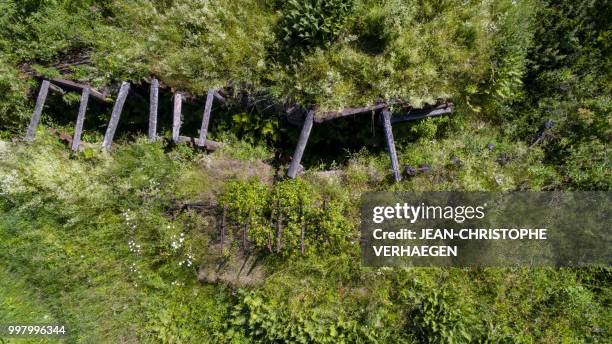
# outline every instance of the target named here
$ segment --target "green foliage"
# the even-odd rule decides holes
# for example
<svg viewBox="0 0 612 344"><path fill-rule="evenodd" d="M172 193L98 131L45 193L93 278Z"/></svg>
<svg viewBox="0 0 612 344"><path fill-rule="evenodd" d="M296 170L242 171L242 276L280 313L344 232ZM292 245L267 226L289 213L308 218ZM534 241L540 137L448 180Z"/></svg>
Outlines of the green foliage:
<svg viewBox="0 0 612 344"><path fill-rule="evenodd" d="M485 97L487 102L486 109L490 111L520 99L522 95L523 78L527 70L528 52L533 44L533 40L535 20L535 2L528 1L500 1L495 3L494 19L489 25L488 29L492 33L493 51L490 63L488 79L483 93L491 97ZM480 110L476 106L473 110Z"/></svg>
<svg viewBox="0 0 612 344"><path fill-rule="evenodd" d="M405 299L406 306L413 308L407 314L409 321L413 323L417 337L421 342L438 343L458 343L471 342L474 331L469 329L467 325L471 319L463 308L466 306L467 302L459 302L455 299L453 294L444 289L440 290L426 290L414 288L400 292Z"/></svg>
<svg viewBox="0 0 612 344"><path fill-rule="evenodd" d="M610 186L610 151L607 143L610 136L611 91L610 76L610 43L610 29L606 17L612 11L609 3L603 4L593 1L576 3L567 1L558 4L545 2L539 6L537 14L541 24L537 28L534 39L535 45L529 52L529 72L525 80L526 96L514 112L508 114L511 120L505 123L506 130L513 135L541 146L545 154L544 159L556 165L566 182L576 188L608 190ZM553 126L544 131L543 126L547 122Z"/></svg>
<svg viewBox="0 0 612 344"><path fill-rule="evenodd" d="M241 140L252 144L257 142L274 143L279 139L279 123L278 118L264 116L261 114L249 112L241 112L232 115L230 123L221 123L216 126L215 130L219 132L223 132L227 135L230 134L241 138Z"/></svg>
<svg viewBox="0 0 612 344"><path fill-rule="evenodd" d="M2 137L2 131L9 129L13 129L18 127L27 121L28 115L27 106L30 102L28 101L29 85L25 80L20 79L19 75L16 69L7 64L0 55L0 137Z"/></svg>
<svg viewBox="0 0 612 344"><path fill-rule="evenodd" d="M348 243L352 236L350 223L346 217L346 210L347 204L340 199L328 200L309 183L300 179L279 181L271 188L254 178L246 180L233 180L226 183L223 192L220 197L220 202L227 210L229 219L241 227L247 226L249 239L257 248L263 250L268 249L277 234L277 220L281 218L282 244L281 254L289 256L301 252L301 234L303 228L305 232L304 240L306 253L335 252L340 252Z"/></svg>
<svg viewBox="0 0 612 344"><path fill-rule="evenodd" d="M54 66L68 64L62 72L77 80L101 86L128 79L137 82L152 74L171 87L200 95L213 88L230 87L235 90L268 94L284 102L296 102L304 106L316 106L322 110L370 104L386 99L402 99L417 107L432 103L441 98L472 102L475 110L492 99L515 99L520 96L521 78L525 71L525 51L531 44L533 1L496 0L491 2L437 1L408 2L395 0L373 1L369 0L291 1L276 5L254 0L229 1L225 0L168 2L165 6L150 0L126 1L55 1L26 5L18 1L10 0L0 5L0 54L13 67L23 64L38 65L38 71L52 71ZM250 116L249 120L266 136L277 130L271 123ZM84 59L86 65L70 64Z"/></svg>
<svg viewBox="0 0 612 344"><path fill-rule="evenodd" d="M164 215L164 210L172 204L172 195L176 194L176 181L186 166L183 162L173 160L164 154L161 146L144 144L117 150L113 158L99 153L87 159L70 158L66 149L45 132L41 132L37 145L29 147L22 146L4 155L0 170L0 200L1 207L0 236L2 240L0 258L2 264L22 275L33 290L43 290L41 298L52 303L52 316L70 328L72 341L126 341L147 333L139 334L119 323L144 323L142 302L144 294L153 296L173 288L173 282L191 281L195 275L195 262L206 254L207 238L197 230L205 225L202 221L187 214L173 220ZM183 190L189 184L189 179L181 182Z"/></svg>
<svg viewBox="0 0 612 344"><path fill-rule="evenodd" d="M219 136L220 141L224 142L224 146L214 154L219 155L226 156L232 159L247 161L269 161L273 159L274 154L269 147L261 143L256 144L243 140L238 140L235 135L226 133Z"/></svg>
<svg viewBox="0 0 612 344"><path fill-rule="evenodd" d="M354 5L354 0L333 0L329 1L315 0L308 0L304 1L294 0L289 0L283 5L282 9L283 17L280 24L282 35L282 39L291 45L310 47L324 45L329 45L339 37Z"/></svg>
<svg viewBox="0 0 612 344"><path fill-rule="evenodd" d="M411 1L389 0L269 2L251 0L125 1L0 1L0 136L9 137L26 124L36 92L26 66L45 76L58 76L57 64L86 58L87 64L67 68L71 78L103 87L125 78L136 82L153 73L171 87L202 95L210 88L229 86L232 90L261 93L322 110L370 104L382 99L402 99L418 106L451 97L456 104L454 116L393 125L400 163L412 166L428 165L431 171L390 183L388 154L363 148L332 174L307 169L303 179L270 181L271 177L231 178L205 166L262 166L273 160L274 150L267 144L279 142L278 121L255 112L235 112L231 121L210 132L226 144L219 151L206 156L182 144L172 149L140 139L131 146L118 145L110 155L91 148L73 156L42 127L35 143L0 143L0 322L52 320L70 326L69 342L219 343L284 342L321 343L505 343L608 342L612 328L610 269L484 268L373 269L361 267L359 245L359 197L367 191L491 191L577 189L610 190L610 4L596 1ZM226 207L230 230L248 227L248 237L260 257L266 277L247 287L236 282L202 284L196 281L197 268L208 268L218 234L217 205ZM282 230L281 253L267 253L269 238L275 238L279 216ZM339 125L342 131L355 134L344 141L362 140L351 123ZM302 227L305 231L305 255L300 253ZM75 105L78 96L69 93L64 100ZM228 235L234 249L238 239Z"/></svg>
<svg viewBox="0 0 612 344"><path fill-rule="evenodd" d="M465 131L466 138L451 139L427 149L426 140L419 140L407 159L434 158L435 177L421 176L398 187L384 181L372 184L355 177L326 180L309 173L304 179L280 181L273 186L255 179L237 180L214 180L223 188L211 190L209 173L192 162L202 158L179 151L165 153L161 144L146 144L144 139L129 147L118 145L112 156L96 152L71 158L65 148L43 130L34 145L10 145L1 153L0 174L0 261L4 266L0 300L9 306L0 308L0 319L15 319L15 315L43 314L70 327L72 342L133 341L158 343L233 342L393 343L458 342L604 342L611 325L607 304L610 298L609 270L525 269L371 269L361 267L358 240L358 199L363 191L377 189L441 190L447 188L490 189L488 172L476 173L477 166L495 164L493 152L519 153L523 149L499 138ZM176 204L217 194L231 221L242 225L251 213L249 238L265 249L268 230L275 230L275 211L284 212L283 249L280 255L271 254L263 262L269 275L258 284L247 287L214 284L202 285L195 280L196 268L216 253L208 249L217 230L208 214L194 211L176 212ZM360 153L351 163L352 175L369 174L388 167L382 158ZM466 146L454 148L469 171L455 180L443 174L453 169L439 165L445 161L448 147L466 142ZM530 161L519 159L500 171L512 181ZM306 255L299 255L299 234L303 220L306 224ZM492 152L482 146L491 140L497 145ZM38 299L35 304L22 301L28 294Z"/></svg>

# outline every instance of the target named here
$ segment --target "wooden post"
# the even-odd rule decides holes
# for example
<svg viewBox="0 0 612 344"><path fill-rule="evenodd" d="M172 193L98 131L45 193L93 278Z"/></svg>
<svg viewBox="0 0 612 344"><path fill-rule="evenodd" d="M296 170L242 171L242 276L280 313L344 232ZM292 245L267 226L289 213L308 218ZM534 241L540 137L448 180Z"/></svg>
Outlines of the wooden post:
<svg viewBox="0 0 612 344"><path fill-rule="evenodd" d="M247 231L250 226L252 219L251 212L249 212L248 220L245 224L243 228L242 242L243 250L246 251L247 245Z"/></svg>
<svg viewBox="0 0 612 344"><path fill-rule="evenodd" d="M207 96L202 122L198 143L198 146L204 146L206 141L207 136L210 117L214 96L215 90L209 90Z"/></svg>
<svg viewBox="0 0 612 344"><path fill-rule="evenodd" d="M390 157L393 175L396 182L400 181L401 177L399 169L399 164L397 154L395 147L391 123L391 112L386 108L382 111L384 131L387 143L388 152Z"/></svg>
<svg viewBox="0 0 612 344"><path fill-rule="evenodd" d="M173 116L172 139L174 143L178 143L179 139L181 123L182 109L182 101L183 97L180 92L176 92L174 96Z"/></svg>
<svg viewBox="0 0 612 344"><path fill-rule="evenodd" d="M87 107L88 102L90 93L90 88L84 88L81 95L80 104L77 118L75 128L71 150L74 152L78 151L81 139L83 126Z"/></svg>
<svg viewBox="0 0 612 344"><path fill-rule="evenodd" d="M226 216L226 208L224 205L222 212L221 232L221 237L220 241L221 253L223 253L223 249L225 237Z"/></svg>
<svg viewBox="0 0 612 344"><path fill-rule="evenodd" d="M25 136L25 140L29 141L33 140L36 134L36 130L40 120L48 92L50 84L48 80L43 80L39 91L34 111L29 125Z"/></svg>
<svg viewBox="0 0 612 344"><path fill-rule="evenodd" d="M123 108L126 99L129 92L130 86L129 82L123 82L122 84L115 103L107 129L105 135L102 145L103 150L110 150L112 143Z"/></svg>
<svg viewBox="0 0 612 344"><path fill-rule="evenodd" d="M272 245L272 237L270 229L267 234L267 247L269 252L271 253L273 252Z"/></svg>
<svg viewBox="0 0 612 344"><path fill-rule="evenodd" d="M149 121L148 138L151 143L155 142L157 137L156 131L157 127L158 105L159 81L154 78L151 80L150 93L150 108Z"/></svg>
<svg viewBox="0 0 612 344"><path fill-rule="evenodd" d="M313 126L314 115L314 111L312 110L308 112L304 121L297 145L294 152L291 163L288 170L287 175L291 178L295 178L297 174L304 151L309 138L310 133Z"/></svg>
<svg viewBox="0 0 612 344"><path fill-rule="evenodd" d="M280 253L282 241L282 222L283 218L282 213L279 208L278 212L277 223L277 234L276 232L277 238L276 252L279 253Z"/></svg>
<svg viewBox="0 0 612 344"><path fill-rule="evenodd" d="M303 208L303 204L301 204L300 207L300 218L302 222L301 231L301 254L304 255L305 251L305 241L304 243L305 237L305 228L306 224L305 222Z"/></svg>

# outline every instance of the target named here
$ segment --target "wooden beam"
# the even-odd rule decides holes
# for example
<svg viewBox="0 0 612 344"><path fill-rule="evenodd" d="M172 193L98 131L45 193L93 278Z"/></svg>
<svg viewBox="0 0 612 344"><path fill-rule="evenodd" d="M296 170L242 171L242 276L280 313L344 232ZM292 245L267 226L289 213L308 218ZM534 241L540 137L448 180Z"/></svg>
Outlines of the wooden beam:
<svg viewBox="0 0 612 344"><path fill-rule="evenodd" d="M81 139L83 126L87 107L88 102L90 93L90 88L84 88L81 95L80 104L77 118L75 128L74 136L72 141L71 150L74 152L78 151Z"/></svg>
<svg viewBox="0 0 612 344"><path fill-rule="evenodd" d="M108 125L102 145L102 149L106 151L110 150L112 143L118 124L123 108L126 99L130 89L130 84L127 82L123 82L114 105L110 120Z"/></svg>
<svg viewBox="0 0 612 344"><path fill-rule="evenodd" d="M201 127L200 132L198 143L198 146L203 146L206 141L208 130L211 111L214 98L215 90L209 90L207 96Z"/></svg>
<svg viewBox="0 0 612 344"><path fill-rule="evenodd" d="M282 212L278 206L278 202L277 204L278 214L277 221L277 223L276 240L277 238L276 251L279 254L282 246L282 226L283 216Z"/></svg>
<svg viewBox="0 0 612 344"><path fill-rule="evenodd" d="M66 94L66 92L60 87L53 84L50 84L49 89L51 91L61 94L62 96Z"/></svg>
<svg viewBox="0 0 612 344"><path fill-rule="evenodd" d="M221 235L220 242L221 254L223 254L223 250L225 238L226 217L227 207L225 206L223 206L222 212L221 229Z"/></svg>
<svg viewBox="0 0 612 344"><path fill-rule="evenodd" d="M173 115L172 138L172 142L178 143L179 139L181 123L182 109L182 104L183 96L179 91L174 94Z"/></svg>
<svg viewBox="0 0 612 344"><path fill-rule="evenodd" d="M364 107L352 108L346 108L340 111L317 113L315 117L315 122L319 123L335 119L374 111L374 112L393 106L409 107L409 104L405 102L397 100L392 100L386 102ZM430 116L439 115L452 112L453 104L451 103L447 103L424 109L412 110L406 115L407 119L391 119L394 122L405 120L412 120ZM411 118L414 114L415 118Z"/></svg>
<svg viewBox="0 0 612 344"><path fill-rule="evenodd" d="M159 81L154 78L151 80L150 91L150 106L148 136L149 142L152 143L156 141L157 133L156 134L157 127L158 105L159 85Z"/></svg>
<svg viewBox="0 0 612 344"><path fill-rule="evenodd" d="M306 226L306 222L304 218L304 205L300 203L300 210L301 230L300 236L301 250L301 254L304 255L305 253L305 236Z"/></svg>
<svg viewBox="0 0 612 344"><path fill-rule="evenodd" d="M406 121L416 120L424 118L442 115L452 113L454 107L453 103L446 103L448 104L443 104L430 108L424 109L410 110L407 114L399 116L391 116L391 123L394 123Z"/></svg>
<svg viewBox="0 0 612 344"><path fill-rule="evenodd" d="M218 90L216 90L213 92L213 96L219 101L225 104L227 102L226 98L222 96Z"/></svg>
<svg viewBox="0 0 612 344"><path fill-rule="evenodd" d="M309 138L310 133L313 126L314 115L314 111L310 110L307 114L304 121L297 145L294 152L287 174L291 178L295 178L297 174L304 151Z"/></svg>
<svg viewBox="0 0 612 344"><path fill-rule="evenodd" d="M98 91L91 89L89 85L80 84L72 81L63 79L54 78L50 80L53 84L70 89L78 91L82 91L83 89L90 88L90 95L95 98L104 102L108 102L106 95Z"/></svg>
<svg viewBox="0 0 612 344"><path fill-rule="evenodd" d="M393 175L396 182L401 181L401 175L399 169L399 164L397 154L395 147L392 129L391 122L391 113L386 107L382 112L384 130L388 149L389 156L390 156Z"/></svg>
<svg viewBox="0 0 612 344"><path fill-rule="evenodd" d="M44 106L48 92L50 83L46 80L43 80L39 91L34 111L25 136L25 140L29 141L33 140L36 134L36 130L40 121L40 120Z"/></svg>
<svg viewBox="0 0 612 344"><path fill-rule="evenodd" d="M224 145L220 142L210 140L206 140L204 144L205 145L199 145L199 139L197 138L185 136L179 136L178 139L179 140L175 143L185 143L191 146L196 147L201 147L211 151L217 150L223 146Z"/></svg>
<svg viewBox="0 0 612 344"><path fill-rule="evenodd" d="M402 104L402 101L390 101L378 104L370 106L365 107L351 108L346 108L340 111L319 113L316 115L315 122L319 123L331 120L348 116L380 110L388 107L394 105Z"/></svg>

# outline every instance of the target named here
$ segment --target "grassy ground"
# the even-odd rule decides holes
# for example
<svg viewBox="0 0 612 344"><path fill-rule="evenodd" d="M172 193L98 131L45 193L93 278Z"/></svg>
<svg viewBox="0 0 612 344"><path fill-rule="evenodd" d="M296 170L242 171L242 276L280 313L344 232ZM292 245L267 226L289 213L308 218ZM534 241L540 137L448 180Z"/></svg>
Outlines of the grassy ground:
<svg viewBox="0 0 612 344"><path fill-rule="evenodd" d="M505 141L493 131L474 126L458 136L437 141L425 137L399 150L403 161L413 164L429 163L433 171L395 185L387 179L387 157L362 152L353 156L337 175L329 176L310 169L300 181L269 184L271 169L265 172L265 149L235 143L212 155L201 155L184 146L170 150L140 141L127 145L119 144L111 156L91 151L70 157L66 148L43 129L34 144L7 144L0 167L0 274L0 322L48 319L67 325L70 334L64 341L84 343L115 342L211 343L288 342L465 342L469 341L516 342L606 342L610 332L610 272L606 269L470 269L448 268L414 269L375 269L361 267L356 239L359 194L368 190L506 190L524 186L537 189L555 180L547 169L537 163L538 151ZM232 277L231 265L224 281L201 283L197 280L198 268L215 270L219 261L236 261L240 251L240 218L230 210L250 194L233 194L230 185L258 185L282 202L292 202L294 195L308 194L314 202L329 199L325 210L308 213L318 225L307 239L308 251L304 257L292 242L295 229L287 212L285 248L278 254L266 254L265 228L274 228L275 223L264 215L249 234L251 241L261 243L263 278L245 284ZM218 202L230 205L228 239L223 255L218 247ZM497 161L500 153L515 157L502 167ZM180 204L198 204L202 207L177 211ZM448 163L455 154L463 163L460 168ZM248 167L259 166L253 175ZM494 151L485 145L494 142Z"/></svg>

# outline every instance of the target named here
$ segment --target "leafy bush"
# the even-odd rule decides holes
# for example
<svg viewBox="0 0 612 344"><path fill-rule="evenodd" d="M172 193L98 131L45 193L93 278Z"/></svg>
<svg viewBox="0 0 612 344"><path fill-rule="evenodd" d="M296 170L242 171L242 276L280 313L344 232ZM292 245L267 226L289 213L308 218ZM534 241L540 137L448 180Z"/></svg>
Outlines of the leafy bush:
<svg viewBox="0 0 612 344"><path fill-rule="evenodd" d="M31 103L28 101L29 89L28 83L20 78L16 69L4 62L0 54L0 138L5 130L10 130L14 133L15 129L23 126L27 121L29 113L27 106Z"/></svg>
<svg viewBox="0 0 612 344"><path fill-rule="evenodd" d="M246 181L234 180L227 182L220 198L221 205L227 209L229 219L242 228L248 228L248 237L258 249L269 249L273 247L277 248L279 253L288 256L296 254L301 251L301 235L304 228L305 253L326 252L340 252L347 244L352 237L350 222L346 218L346 204L338 200L324 200L322 195L316 192L311 184L300 179L279 181L272 189L255 178L251 178ZM280 221L281 250L277 245L278 229L277 225Z"/></svg>
<svg viewBox="0 0 612 344"><path fill-rule="evenodd" d="M323 45L329 45L340 36L347 20L354 5L354 0L333 0L329 1L317 0L308 0L304 1L294 0L289 0L284 4L282 9L283 17L281 21L281 25L282 39L292 45L309 47Z"/></svg>

